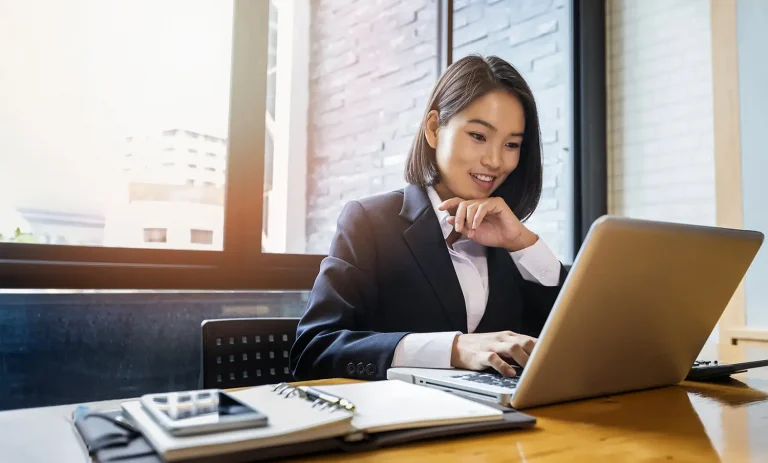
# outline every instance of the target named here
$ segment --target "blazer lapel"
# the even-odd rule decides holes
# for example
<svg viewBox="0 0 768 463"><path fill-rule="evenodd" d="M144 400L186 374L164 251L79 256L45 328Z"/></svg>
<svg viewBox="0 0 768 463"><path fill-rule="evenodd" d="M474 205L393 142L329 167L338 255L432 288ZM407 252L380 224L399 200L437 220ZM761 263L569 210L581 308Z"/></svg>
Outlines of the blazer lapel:
<svg viewBox="0 0 768 463"><path fill-rule="evenodd" d="M444 310L453 329L467 333L467 322L466 311L463 294L436 216L426 192L420 187L415 185L408 185L404 191L404 201L400 216L413 224L403 232L403 237L412 254L426 276Z"/></svg>

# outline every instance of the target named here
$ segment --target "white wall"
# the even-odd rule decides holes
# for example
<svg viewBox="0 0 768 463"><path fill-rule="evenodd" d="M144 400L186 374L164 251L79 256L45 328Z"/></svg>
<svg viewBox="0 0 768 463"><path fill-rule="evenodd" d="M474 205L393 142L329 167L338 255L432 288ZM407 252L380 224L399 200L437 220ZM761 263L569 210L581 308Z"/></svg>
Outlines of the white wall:
<svg viewBox="0 0 768 463"><path fill-rule="evenodd" d="M608 132L609 212L630 217L715 225L715 199L710 2L705 0L607 0L608 84Z"/></svg>

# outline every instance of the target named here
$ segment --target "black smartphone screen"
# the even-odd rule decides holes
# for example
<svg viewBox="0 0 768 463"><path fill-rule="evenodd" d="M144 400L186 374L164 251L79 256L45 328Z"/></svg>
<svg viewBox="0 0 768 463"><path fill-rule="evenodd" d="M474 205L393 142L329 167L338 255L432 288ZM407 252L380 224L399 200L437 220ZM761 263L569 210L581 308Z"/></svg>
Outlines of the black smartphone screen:
<svg viewBox="0 0 768 463"><path fill-rule="evenodd" d="M220 416L229 415L241 415L255 412L251 408L241 403L226 393L220 393L219 398L218 413Z"/></svg>

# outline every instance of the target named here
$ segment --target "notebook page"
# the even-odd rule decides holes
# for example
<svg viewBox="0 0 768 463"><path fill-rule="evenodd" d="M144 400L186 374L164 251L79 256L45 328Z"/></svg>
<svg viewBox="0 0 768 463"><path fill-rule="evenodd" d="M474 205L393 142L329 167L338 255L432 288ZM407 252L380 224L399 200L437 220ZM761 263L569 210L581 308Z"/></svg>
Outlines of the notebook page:
<svg viewBox="0 0 768 463"><path fill-rule="evenodd" d="M292 443L297 443L345 435L355 430L350 425L352 414L343 410L323 410L312 407L312 403L296 396L286 398L271 390L273 386L260 386L231 393L234 397L266 414L270 423L265 427L237 430L195 436L175 437L168 434L143 409L139 401L125 402L123 407L131 416L155 449L168 461L228 453L235 451L262 448Z"/></svg>
<svg viewBox="0 0 768 463"><path fill-rule="evenodd" d="M503 420L503 412L479 403L470 401L450 393L397 380L314 387L317 389L350 400L356 406L352 424L357 430L372 433L420 427L498 420Z"/></svg>

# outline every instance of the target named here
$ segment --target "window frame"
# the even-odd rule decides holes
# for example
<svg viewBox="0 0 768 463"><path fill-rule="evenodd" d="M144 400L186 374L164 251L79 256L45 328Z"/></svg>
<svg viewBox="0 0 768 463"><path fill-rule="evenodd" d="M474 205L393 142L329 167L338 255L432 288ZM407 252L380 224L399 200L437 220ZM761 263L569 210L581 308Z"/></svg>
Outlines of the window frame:
<svg viewBox="0 0 768 463"><path fill-rule="evenodd" d="M0 287L10 289L145 289L252 290L306 290L311 288L324 255L275 254L262 252L265 126L269 26L269 2L234 0L233 38L223 240L223 251L180 250L11 243L0 243ZM592 221L607 211L605 76L605 6L601 0L566 0L572 23L572 125L574 212L573 229L574 257ZM453 0L438 0L436 5L438 22L437 61L441 72L452 60ZM597 123L579 124L579 120L589 120Z"/></svg>
<svg viewBox="0 0 768 463"><path fill-rule="evenodd" d="M572 70L571 74L572 108L571 121L572 125L573 171L573 257L575 258L593 222L600 217L608 213L607 128L606 11L605 0L572 0L570 6L572 34Z"/></svg>

